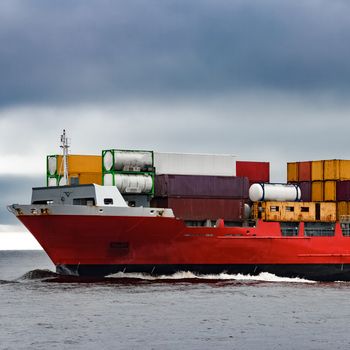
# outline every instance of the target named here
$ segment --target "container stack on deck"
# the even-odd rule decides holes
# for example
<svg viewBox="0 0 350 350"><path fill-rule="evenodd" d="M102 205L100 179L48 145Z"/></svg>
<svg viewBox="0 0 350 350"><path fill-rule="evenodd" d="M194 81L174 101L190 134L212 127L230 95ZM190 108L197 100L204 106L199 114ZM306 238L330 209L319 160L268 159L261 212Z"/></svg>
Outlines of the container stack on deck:
<svg viewBox="0 0 350 350"><path fill-rule="evenodd" d="M331 202L336 204L337 217L338 219L345 215L350 215L350 160L332 159L334 160L322 160L302 162L287 163L287 178L288 182L297 184L301 187L302 193L302 200L308 200L314 202Z"/></svg>
<svg viewBox="0 0 350 350"><path fill-rule="evenodd" d="M155 172L156 170L154 196L151 202L151 206L158 207L172 208L175 216L184 220L191 225L215 225L215 221L220 218L224 220L226 225L243 222L245 218L245 204L248 198L249 181L247 177L241 177L235 176L236 171L234 156L228 155L190 154L168 153L155 153Z"/></svg>
<svg viewBox="0 0 350 350"><path fill-rule="evenodd" d="M155 182L155 197L152 199L151 206L160 207L172 208L176 216L187 221L194 221L216 220L220 218L228 222L240 222L244 221L244 216L245 204L248 199L248 191L249 185L247 177L225 176L187 175L156 175Z"/></svg>
<svg viewBox="0 0 350 350"><path fill-rule="evenodd" d="M69 184L92 184L90 183L102 184L102 163L101 156L93 155L70 155L68 157L68 174ZM46 178L47 186L58 186L65 185L63 175L64 171L63 162L63 157L60 155L48 155L46 161Z"/></svg>
<svg viewBox="0 0 350 350"><path fill-rule="evenodd" d="M150 197L153 195L154 189L154 156L153 151L143 150L129 150L111 149L102 151L102 157L103 185L116 186L124 197L128 204L134 206L149 206Z"/></svg>

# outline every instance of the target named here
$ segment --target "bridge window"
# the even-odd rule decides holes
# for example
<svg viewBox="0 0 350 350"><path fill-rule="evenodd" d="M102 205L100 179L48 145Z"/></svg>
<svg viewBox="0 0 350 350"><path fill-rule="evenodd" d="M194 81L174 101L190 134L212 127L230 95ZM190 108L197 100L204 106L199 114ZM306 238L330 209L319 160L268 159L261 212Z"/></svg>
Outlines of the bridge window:
<svg viewBox="0 0 350 350"><path fill-rule="evenodd" d="M84 205L91 206L95 205L95 199L93 198L74 198L73 201L73 205Z"/></svg>
<svg viewBox="0 0 350 350"><path fill-rule="evenodd" d="M104 204L107 205L113 205L113 199L111 198L104 198Z"/></svg>

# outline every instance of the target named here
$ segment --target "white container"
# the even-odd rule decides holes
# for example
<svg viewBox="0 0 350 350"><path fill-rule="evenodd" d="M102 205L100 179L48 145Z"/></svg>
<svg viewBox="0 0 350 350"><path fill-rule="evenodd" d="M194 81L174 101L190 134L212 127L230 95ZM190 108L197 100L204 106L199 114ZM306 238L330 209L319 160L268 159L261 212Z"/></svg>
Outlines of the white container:
<svg viewBox="0 0 350 350"><path fill-rule="evenodd" d="M235 176L236 172L235 157L232 155L199 154L181 153L174 153L154 152L154 163L156 174L160 175L165 174L192 175L226 176Z"/></svg>
<svg viewBox="0 0 350 350"><path fill-rule="evenodd" d="M104 186L113 186L113 176L115 185L121 193L150 193L152 189L153 185L153 180L151 176L147 175L140 175L118 174L104 174Z"/></svg>
<svg viewBox="0 0 350 350"><path fill-rule="evenodd" d="M249 196L250 200L254 202L259 201L299 201L301 198L301 191L299 186L291 184L261 184L257 183L251 185L249 191Z"/></svg>
<svg viewBox="0 0 350 350"><path fill-rule="evenodd" d="M105 151L103 159L104 168L108 171L114 170L115 171L139 171L146 170L153 167L152 151L130 151L114 150L109 151ZM113 153L114 155L114 163L113 160Z"/></svg>

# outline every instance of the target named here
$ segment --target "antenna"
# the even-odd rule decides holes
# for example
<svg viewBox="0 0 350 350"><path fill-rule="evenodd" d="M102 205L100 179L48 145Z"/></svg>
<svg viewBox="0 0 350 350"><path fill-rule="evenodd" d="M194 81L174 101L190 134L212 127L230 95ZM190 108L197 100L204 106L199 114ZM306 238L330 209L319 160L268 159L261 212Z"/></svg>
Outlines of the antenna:
<svg viewBox="0 0 350 350"><path fill-rule="evenodd" d="M66 133L65 129L63 129L63 133L61 136L61 143L60 147L62 148L63 154L63 167L64 169L63 176L65 180L65 184L67 185L69 184L68 171L68 150L70 146L69 143L67 136L66 138Z"/></svg>

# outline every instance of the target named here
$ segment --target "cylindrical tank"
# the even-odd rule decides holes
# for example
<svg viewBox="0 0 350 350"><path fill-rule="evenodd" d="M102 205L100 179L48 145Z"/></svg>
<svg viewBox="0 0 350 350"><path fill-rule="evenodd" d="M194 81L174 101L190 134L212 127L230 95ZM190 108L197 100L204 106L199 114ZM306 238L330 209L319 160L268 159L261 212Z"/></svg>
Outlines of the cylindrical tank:
<svg viewBox="0 0 350 350"><path fill-rule="evenodd" d="M153 181L152 176L143 174L141 175L117 174L104 174L104 185L109 185L109 186L113 185L113 175L114 177L115 185L121 193L151 193L153 185Z"/></svg>
<svg viewBox="0 0 350 350"><path fill-rule="evenodd" d="M56 177L48 177L48 187L58 186L56 185L58 185Z"/></svg>
<svg viewBox="0 0 350 350"><path fill-rule="evenodd" d="M251 208L246 202L244 205L244 219L249 219L251 212Z"/></svg>
<svg viewBox="0 0 350 350"><path fill-rule="evenodd" d="M113 150L105 152L103 159L104 168L108 171L112 170L116 171L129 170L137 169L137 171L147 170L153 167L153 161L152 152L142 151L124 151ZM113 152L114 154L114 165L113 162Z"/></svg>
<svg viewBox="0 0 350 350"><path fill-rule="evenodd" d="M48 160L47 167L49 169L47 169L50 175L55 175L55 174L57 170L57 157L55 156L49 156L47 162Z"/></svg>
<svg viewBox="0 0 350 350"><path fill-rule="evenodd" d="M254 202L259 201L299 201L301 198L301 191L298 185L290 184L281 184L257 183L250 186L249 192L249 196L250 200Z"/></svg>

